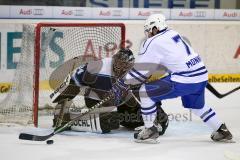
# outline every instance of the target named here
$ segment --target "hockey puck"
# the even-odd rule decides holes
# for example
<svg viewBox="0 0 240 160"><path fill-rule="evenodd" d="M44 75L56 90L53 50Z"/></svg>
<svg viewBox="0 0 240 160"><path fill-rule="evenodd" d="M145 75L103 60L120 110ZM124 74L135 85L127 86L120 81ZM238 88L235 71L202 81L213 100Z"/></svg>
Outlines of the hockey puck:
<svg viewBox="0 0 240 160"><path fill-rule="evenodd" d="M48 140L45 142L49 145L54 143L54 141L52 140Z"/></svg>

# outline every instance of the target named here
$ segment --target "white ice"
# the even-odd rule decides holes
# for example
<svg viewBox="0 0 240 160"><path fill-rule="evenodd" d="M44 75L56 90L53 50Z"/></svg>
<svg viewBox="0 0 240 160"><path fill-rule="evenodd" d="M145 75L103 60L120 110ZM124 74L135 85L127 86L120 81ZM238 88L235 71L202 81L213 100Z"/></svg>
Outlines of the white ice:
<svg viewBox="0 0 240 160"><path fill-rule="evenodd" d="M236 143L216 143L211 141L210 136L212 130L207 127L204 123L200 121L198 117L192 115L185 109L181 107L180 99L170 100L164 102L163 107L169 115L170 121L169 127L164 136L160 137L160 144L141 144L133 142L133 132L122 128L109 134L103 134L76 132L72 132L68 131L51 138L55 141L53 145L48 145L44 142L23 141L18 139L19 132L28 132L41 134L45 134L51 132L51 117L41 117L40 121L41 123L40 128L36 128L29 126L10 125L2 124L0 127L0 160L135 160L190 160L240 160L240 106L239 102L240 95L240 91L234 93L224 98L219 99L207 91L206 95L207 103L214 109L221 120L225 122L233 134ZM231 89L227 83L224 87L215 86L221 89L222 93Z"/></svg>

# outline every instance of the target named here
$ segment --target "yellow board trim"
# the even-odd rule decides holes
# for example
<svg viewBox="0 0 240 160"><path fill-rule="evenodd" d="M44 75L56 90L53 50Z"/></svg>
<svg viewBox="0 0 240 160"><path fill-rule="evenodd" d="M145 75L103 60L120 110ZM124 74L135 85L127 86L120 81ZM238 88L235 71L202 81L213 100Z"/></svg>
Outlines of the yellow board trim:
<svg viewBox="0 0 240 160"><path fill-rule="evenodd" d="M240 74L209 74L208 77L209 82L212 83L236 83L240 82ZM149 80L150 81L158 80L159 79L163 77L164 77L164 75L158 74L154 74L154 76L153 74Z"/></svg>
<svg viewBox="0 0 240 160"><path fill-rule="evenodd" d="M209 74L209 75L208 79L210 83L227 83L232 82L230 83L235 82L240 82L240 74Z"/></svg>
<svg viewBox="0 0 240 160"><path fill-rule="evenodd" d="M5 82L0 82L0 93L5 93L9 91L11 87L11 83Z"/></svg>

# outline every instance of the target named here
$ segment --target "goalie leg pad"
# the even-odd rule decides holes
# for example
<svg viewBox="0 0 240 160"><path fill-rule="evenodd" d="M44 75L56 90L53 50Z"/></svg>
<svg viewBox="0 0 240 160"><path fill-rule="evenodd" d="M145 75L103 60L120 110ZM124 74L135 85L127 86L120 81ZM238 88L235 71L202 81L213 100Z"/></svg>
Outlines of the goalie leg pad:
<svg viewBox="0 0 240 160"><path fill-rule="evenodd" d="M83 117L83 118L76 121L71 128L72 130L77 131L89 132L102 133L109 133L111 130L120 128L119 127L119 118L117 112L111 112L107 113L93 113ZM72 119L80 114L77 115L73 113L69 113L72 115L70 115L71 119Z"/></svg>
<svg viewBox="0 0 240 160"><path fill-rule="evenodd" d="M69 74L64 81L59 87L55 89L55 91L50 94L50 98L51 98L53 103L57 103L65 99L70 99L70 100L74 98L80 91L80 87L77 86L71 78Z"/></svg>

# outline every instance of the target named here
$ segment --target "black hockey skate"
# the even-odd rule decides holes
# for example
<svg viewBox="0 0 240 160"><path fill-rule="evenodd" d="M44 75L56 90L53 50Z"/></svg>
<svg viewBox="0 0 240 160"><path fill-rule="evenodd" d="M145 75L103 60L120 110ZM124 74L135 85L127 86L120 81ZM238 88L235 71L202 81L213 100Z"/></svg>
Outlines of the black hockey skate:
<svg viewBox="0 0 240 160"><path fill-rule="evenodd" d="M159 107L157 112L158 114L158 115L155 121L154 122L155 126L157 126L159 131L159 135L163 135L165 132L168 126L169 122L168 116L161 107Z"/></svg>
<svg viewBox="0 0 240 160"><path fill-rule="evenodd" d="M159 143L158 138L160 136L159 133L159 128L157 126L153 125L153 126L149 128L143 127L140 128L137 133L134 133L134 138L135 142L140 143Z"/></svg>
<svg viewBox="0 0 240 160"><path fill-rule="evenodd" d="M218 142L227 142L234 143L234 141L232 139L233 137L229 130L227 128L225 124L222 124L218 130L212 133L211 138L213 141Z"/></svg>

